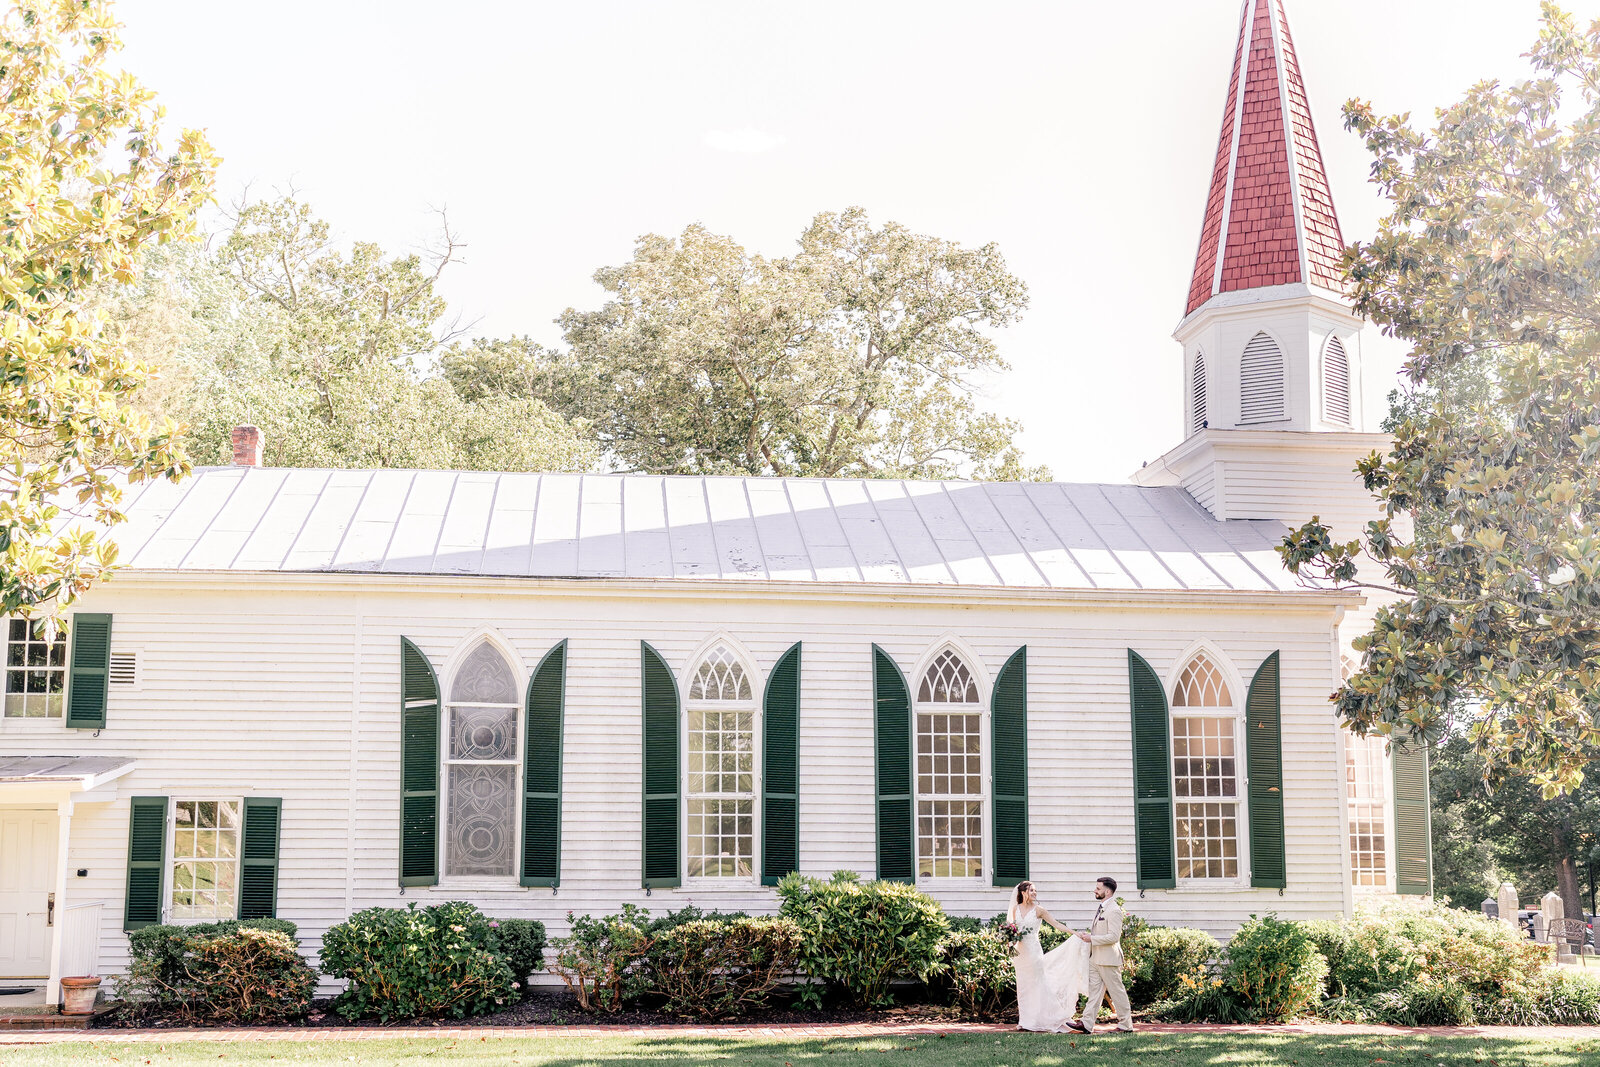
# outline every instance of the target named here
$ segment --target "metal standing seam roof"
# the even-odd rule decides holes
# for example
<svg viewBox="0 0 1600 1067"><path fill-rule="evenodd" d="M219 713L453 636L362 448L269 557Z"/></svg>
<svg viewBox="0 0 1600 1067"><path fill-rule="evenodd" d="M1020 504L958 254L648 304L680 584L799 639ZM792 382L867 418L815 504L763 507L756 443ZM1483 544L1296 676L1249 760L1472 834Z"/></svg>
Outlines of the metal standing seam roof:
<svg viewBox="0 0 1600 1067"><path fill-rule="evenodd" d="M128 520L114 531L124 568L146 572L303 572L685 580L724 579L1089 590L1298 591L1274 550L1287 528L1272 520L1214 520L1183 489L1091 484L934 482L875 480L218 467L201 469L180 484L161 481L131 487L122 507Z"/></svg>

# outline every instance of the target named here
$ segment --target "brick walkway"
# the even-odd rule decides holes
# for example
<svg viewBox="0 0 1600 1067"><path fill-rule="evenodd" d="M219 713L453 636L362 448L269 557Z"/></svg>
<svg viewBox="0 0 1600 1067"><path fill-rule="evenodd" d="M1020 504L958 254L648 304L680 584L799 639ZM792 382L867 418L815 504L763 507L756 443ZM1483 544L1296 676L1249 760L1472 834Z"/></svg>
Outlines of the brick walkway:
<svg viewBox="0 0 1600 1067"><path fill-rule="evenodd" d="M1017 1032L1011 1025L967 1023L846 1023L745 1026L738 1025L641 1027L598 1025L512 1027L298 1027L123 1030L109 1029L68 1032L0 1032L0 1044L77 1043L116 1044L143 1042L384 1040L397 1038L440 1039L495 1039L623 1037L657 1039L708 1037L793 1041ZM1539 1027L1403 1028L1363 1025L1315 1024L1275 1026L1223 1026L1150 1024L1140 1027L1141 1034L1236 1033L1285 1035L1404 1036L1409 1035L1582 1040L1600 1041L1600 1027Z"/></svg>

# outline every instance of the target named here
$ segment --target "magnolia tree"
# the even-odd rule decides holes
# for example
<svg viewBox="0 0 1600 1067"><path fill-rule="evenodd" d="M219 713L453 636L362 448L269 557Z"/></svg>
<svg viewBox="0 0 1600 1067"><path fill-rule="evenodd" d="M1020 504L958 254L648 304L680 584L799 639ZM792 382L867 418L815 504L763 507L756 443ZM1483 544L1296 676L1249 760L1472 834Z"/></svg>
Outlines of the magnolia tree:
<svg viewBox="0 0 1600 1067"><path fill-rule="evenodd" d="M1569 16L1547 2L1531 79L1508 87L1485 81L1439 114L1433 130L1419 131L1405 116L1382 118L1361 102L1346 105L1346 125L1362 135L1376 159L1372 174L1393 205L1371 244L1352 246L1346 258L1358 310L1413 347L1407 370L1422 400L1400 410L1392 449L1362 461L1359 472L1387 506L1388 519L1372 523L1359 541L1336 543L1322 523L1311 521L1287 539L1282 552L1296 574L1346 585L1374 585L1400 595L1356 643L1363 663L1334 699L1349 727L1436 738L1462 732L1482 755L1487 773L1528 775L1547 797L1576 788L1600 744L1600 240L1600 22L1581 33ZM1477 397L1431 388L1463 373L1486 368L1490 387ZM1361 582L1356 562L1365 553L1382 565L1382 580ZM1417 516L1416 533L1403 540L1391 520L1405 512Z"/></svg>
<svg viewBox="0 0 1600 1067"><path fill-rule="evenodd" d="M156 477L180 478L189 468L170 421L156 424L129 403L147 377L147 368L131 358L94 296L109 281L132 282L140 249L189 234L195 210L210 197L215 160L202 134L186 130L174 145L162 146L153 94L107 64L120 45L108 3L103 0L36 0L16 4L0 16L0 207L5 236L0 242L0 357L5 361L0 403L0 613L31 616L72 602L114 563L115 543L71 521L73 514L107 527L118 522L121 484Z"/></svg>

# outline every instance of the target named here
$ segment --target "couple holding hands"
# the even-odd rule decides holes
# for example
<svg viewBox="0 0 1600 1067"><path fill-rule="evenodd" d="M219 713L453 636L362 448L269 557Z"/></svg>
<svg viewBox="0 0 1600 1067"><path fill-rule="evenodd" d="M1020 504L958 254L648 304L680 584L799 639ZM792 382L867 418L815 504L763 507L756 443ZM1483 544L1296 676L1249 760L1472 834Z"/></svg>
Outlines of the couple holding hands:
<svg viewBox="0 0 1600 1067"><path fill-rule="evenodd" d="M1133 1032L1132 1016L1121 974L1123 959L1120 943L1124 912L1113 899L1117 881L1103 876L1094 885L1098 908L1088 929L1077 933L1061 925L1038 902L1034 884L1026 880L1017 886L1007 917L1019 932L1015 959L1020 1029L1047 1032L1092 1032L1103 1001L1108 992L1118 1017L1118 1032ZM1072 937L1048 953L1043 952L1038 933L1043 922ZM1079 1021L1076 1010L1080 993L1089 997Z"/></svg>

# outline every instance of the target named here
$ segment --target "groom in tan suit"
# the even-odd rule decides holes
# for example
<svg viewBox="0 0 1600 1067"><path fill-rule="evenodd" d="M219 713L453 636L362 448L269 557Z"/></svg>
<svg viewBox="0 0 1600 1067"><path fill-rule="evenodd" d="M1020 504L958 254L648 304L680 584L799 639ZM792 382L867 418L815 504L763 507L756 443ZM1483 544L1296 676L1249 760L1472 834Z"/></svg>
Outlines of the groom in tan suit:
<svg viewBox="0 0 1600 1067"><path fill-rule="evenodd" d="M1119 1032L1132 1032L1134 1028L1128 997L1122 978L1123 957L1120 940L1123 924L1123 911L1113 899L1117 884L1113 878L1103 877L1096 881L1095 896L1100 904L1089 929L1076 935L1091 944L1086 1004L1080 1018L1067 1022L1069 1028L1086 1034L1092 1032L1105 996L1108 992L1117 1015Z"/></svg>

